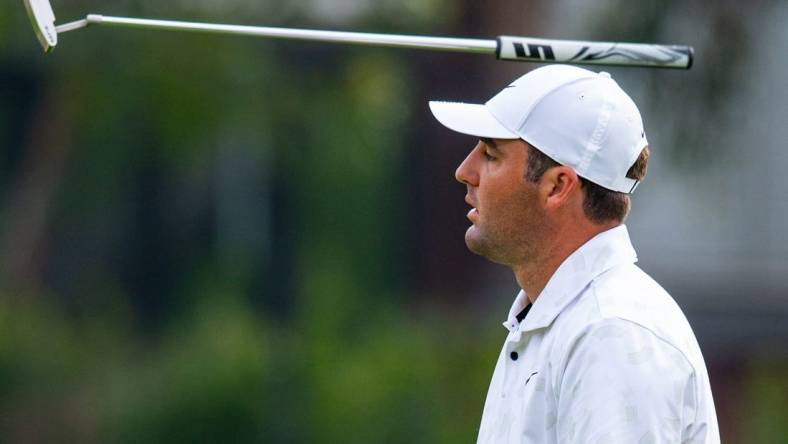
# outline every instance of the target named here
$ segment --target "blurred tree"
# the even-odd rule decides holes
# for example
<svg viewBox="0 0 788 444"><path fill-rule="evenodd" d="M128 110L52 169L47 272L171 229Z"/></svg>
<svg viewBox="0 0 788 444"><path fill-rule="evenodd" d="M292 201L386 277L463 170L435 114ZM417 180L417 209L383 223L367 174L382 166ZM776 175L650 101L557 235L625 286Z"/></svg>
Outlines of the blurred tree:
<svg viewBox="0 0 788 444"><path fill-rule="evenodd" d="M512 64L491 65L488 59L449 54L186 34L93 29L63 36L55 54L39 55L21 4L0 4L0 259L0 442L462 442L474 439L489 376L503 332L484 327L499 317L489 296L500 290L469 291L489 283L477 278L481 260L466 253L462 242L462 187L451 178L470 141L431 124L426 98L482 100L501 83L533 66ZM552 4L431 0L251 2L245 1L115 2L80 1L63 4L53 0L59 18L77 17L87 11L212 21L429 34L485 36L555 32ZM636 40L665 40L687 10L711 35L697 47L707 62L686 76L666 80L667 74L643 74L660 105L657 84L688 101L674 114L679 139L697 145L713 128L731 123L724 99L741 73L727 61L731 51L746 59L750 26L729 3L707 15L708 2L628 5L612 0L566 16L591 21L599 36ZM777 366L752 365L751 384L742 388L754 408L745 429L761 430L766 441L784 433L778 423ZM512 282L491 273L504 295Z"/></svg>

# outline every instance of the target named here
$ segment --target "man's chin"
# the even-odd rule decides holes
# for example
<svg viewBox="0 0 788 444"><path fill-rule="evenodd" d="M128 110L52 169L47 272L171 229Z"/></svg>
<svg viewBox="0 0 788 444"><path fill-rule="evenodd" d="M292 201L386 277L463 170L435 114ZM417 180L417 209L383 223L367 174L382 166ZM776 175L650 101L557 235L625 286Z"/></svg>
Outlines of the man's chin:
<svg viewBox="0 0 788 444"><path fill-rule="evenodd" d="M465 243L469 250L475 254L482 256L487 256L487 251L486 244L481 233L475 225L471 225L468 229L465 234Z"/></svg>
<svg viewBox="0 0 788 444"><path fill-rule="evenodd" d="M475 225L471 225L466 232L465 237L465 242L468 249L475 254L483 257L492 262L500 264L508 264L501 256L501 249L494 247L490 240L485 237Z"/></svg>

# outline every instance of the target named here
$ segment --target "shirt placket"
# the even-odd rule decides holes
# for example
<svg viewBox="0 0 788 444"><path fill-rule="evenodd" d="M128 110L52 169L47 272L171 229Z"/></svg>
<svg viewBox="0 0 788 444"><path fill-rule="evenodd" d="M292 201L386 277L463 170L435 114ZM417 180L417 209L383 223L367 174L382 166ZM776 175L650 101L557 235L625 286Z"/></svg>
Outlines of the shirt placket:
<svg viewBox="0 0 788 444"><path fill-rule="evenodd" d="M509 334L504 347L504 357L506 360L506 365L503 366L503 383L501 389L501 395L507 402L511 402L511 398L514 394L513 388L517 386L513 380L518 377L517 367L521 360L524 347L525 333L519 328Z"/></svg>

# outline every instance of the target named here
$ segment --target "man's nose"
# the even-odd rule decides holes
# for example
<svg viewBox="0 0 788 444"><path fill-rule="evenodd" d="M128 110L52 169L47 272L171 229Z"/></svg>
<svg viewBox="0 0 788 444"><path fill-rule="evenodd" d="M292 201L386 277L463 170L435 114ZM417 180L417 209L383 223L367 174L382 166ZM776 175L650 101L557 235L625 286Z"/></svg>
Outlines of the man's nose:
<svg viewBox="0 0 788 444"><path fill-rule="evenodd" d="M474 149L463 161L456 170L455 175L456 180L468 186L478 186L478 175L476 171L474 159L474 154L476 150Z"/></svg>

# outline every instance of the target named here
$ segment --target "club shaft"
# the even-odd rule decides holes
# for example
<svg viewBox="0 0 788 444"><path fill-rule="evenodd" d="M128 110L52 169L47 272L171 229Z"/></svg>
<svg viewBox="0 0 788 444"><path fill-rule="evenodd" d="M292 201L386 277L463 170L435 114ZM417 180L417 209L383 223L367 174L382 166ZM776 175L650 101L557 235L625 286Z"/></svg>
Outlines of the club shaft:
<svg viewBox="0 0 788 444"><path fill-rule="evenodd" d="M297 29L188 22L117 17L94 15L87 15L86 23L132 28L204 32L223 34L247 35L274 38L357 44L406 48L427 49L473 53L482 53L494 55L498 44L493 40L434 37L335 31Z"/></svg>
<svg viewBox="0 0 788 444"><path fill-rule="evenodd" d="M118 17L90 14L85 19L57 26L58 33L75 30L91 25L97 25L144 29L154 29L258 36L273 38L397 47L495 55L498 59L545 63L590 64L601 65L688 69L692 65L693 51L691 47L686 46L607 42L558 40L523 37L501 36L494 40L350 32L233 25Z"/></svg>

